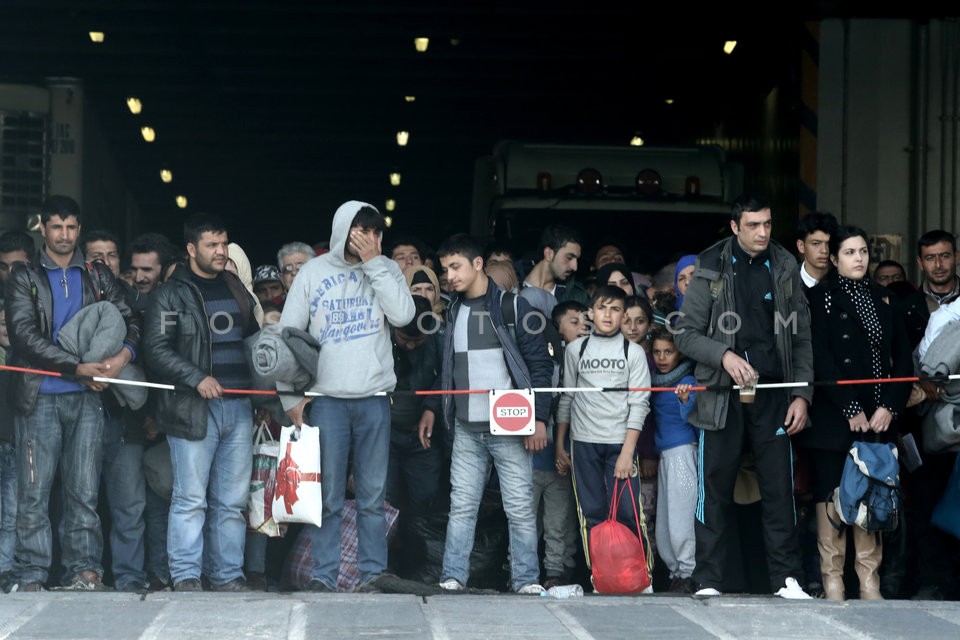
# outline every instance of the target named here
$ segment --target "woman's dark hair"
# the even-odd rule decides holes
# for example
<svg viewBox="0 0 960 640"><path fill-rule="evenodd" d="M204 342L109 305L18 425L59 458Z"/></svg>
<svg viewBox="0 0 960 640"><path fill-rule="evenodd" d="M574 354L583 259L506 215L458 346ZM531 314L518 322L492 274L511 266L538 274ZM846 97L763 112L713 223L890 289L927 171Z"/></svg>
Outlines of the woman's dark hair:
<svg viewBox="0 0 960 640"><path fill-rule="evenodd" d="M860 227L853 225L839 225L830 236L829 245L829 251L830 255L836 257L839 253L839 249L843 242L851 238L858 237L863 237L867 244L868 252L870 248L870 242L869 237L866 231Z"/></svg>
<svg viewBox="0 0 960 640"><path fill-rule="evenodd" d="M632 272L624 263L608 263L595 271L596 282L597 286L608 284L609 278L613 273L618 272L622 274L630 283L633 292L626 295L631 295L636 294L637 288L633 278Z"/></svg>

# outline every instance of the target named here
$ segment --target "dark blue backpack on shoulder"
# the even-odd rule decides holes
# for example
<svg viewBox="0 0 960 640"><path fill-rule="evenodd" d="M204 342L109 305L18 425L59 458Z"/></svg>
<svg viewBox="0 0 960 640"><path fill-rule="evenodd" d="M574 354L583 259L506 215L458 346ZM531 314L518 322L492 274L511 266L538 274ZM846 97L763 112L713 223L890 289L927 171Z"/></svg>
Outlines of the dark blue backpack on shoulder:
<svg viewBox="0 0 960 640"><path fill-rule="evenodd" d="M897 446L891 443L857 441L853 443L846 459L839 487L834 491L834 506L841 520L846 524L859 526L867 531L878 532L891 531L897 529L901 507L901 495Z"/></svg>

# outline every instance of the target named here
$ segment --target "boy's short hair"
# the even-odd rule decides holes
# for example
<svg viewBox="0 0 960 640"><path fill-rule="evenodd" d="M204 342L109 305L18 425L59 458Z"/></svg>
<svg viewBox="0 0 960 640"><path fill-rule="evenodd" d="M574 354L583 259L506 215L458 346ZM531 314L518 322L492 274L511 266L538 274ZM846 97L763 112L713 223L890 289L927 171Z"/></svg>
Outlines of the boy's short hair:
<svg viewBox="0 0 960 640"><path fill-rule="evenodd" d="M654 311L653 306L645 296L635 295L633 296L628 296L625 301L625 310L635 307L640 307L651 324L653 324Z"/></svg>
<svg viewBox="0 0 960 640"><path fill-rule="evenodd" d="M555 327L559 328L559 324L562 318L570 311L575 311L581 313L585 313L589 307L576 300L567 300L557 304L553 309L551 313L551 320Z"/></svg>
<svg viewBox="0 0 960 640"><path fill-rule="evenodd" d="M197 245L203 233L208 232L216 234L227 233L227 225L218 215L202 212L193 213L184 223L183 228L183 235L184 245L191 244Z"/></svg>
<svg viewBox="0 0 960 640"><path fill-rule="evenodd" d="M544 249L549 248L556 252L563 248L566 244L571 243L582 245L581 236L579 232L572 227L561 224L550 224L541 233L539 240L541 259Z"/></svg>
<svg viewBox="0 0 960 640"><path fill-rule="evenodd" d="M456 254L460 254L472 262L475 258L483 256L483 245L479 240L467 233L459 233L451 236L444 240L437 250L436 254L438 259Z"/></svg>
<svg viewBox="0 0 960 640"><path fill-rule="evenodd" d="M821 231L829 236L834 233L839 223L834 215L828 212L812 211L798 221L796 229L796 240L803 241L811 234L817 231Z"/></svg>
<svg viewBox="0 0 960 640"><path fill-rule="evenodd" d="M618 286L603 284L596 288L590 302L590 307L592 307L600 301L605 300L616 300L621 302L625 306L627 295L625 291Z"/></svg>

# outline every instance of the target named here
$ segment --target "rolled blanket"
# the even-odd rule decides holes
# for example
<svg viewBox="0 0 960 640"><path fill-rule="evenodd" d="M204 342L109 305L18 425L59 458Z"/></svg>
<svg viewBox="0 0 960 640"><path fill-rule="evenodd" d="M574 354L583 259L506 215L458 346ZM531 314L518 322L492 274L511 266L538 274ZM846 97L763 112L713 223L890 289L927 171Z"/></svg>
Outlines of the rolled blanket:
<svg viewBox="0 0 960 640"><path fill-rule="evenodd" d="M295 390L301 391L312 386L316 372L320 346L318 342L306 332L282 327L278 325L268 325L259 332L254 340L251 353L252 370L257 388L275 388L277 381L291 384Z"/></svg>
<svg viewBox="0 0 960 640"><path fill-rule="evenodd" d="M127 331L126 324L120 311L113 303L104 300L81 308L59 331L57 341L62 348L80 358L82 362L99 362L118 353L123 347ZM136 385L114 384L109 386L122 406L128 406L134 410L138 410L146 403L148 388ZM142 382L146 380L143 370L138 364L131 362L119 372L117 379Z"/></svg>

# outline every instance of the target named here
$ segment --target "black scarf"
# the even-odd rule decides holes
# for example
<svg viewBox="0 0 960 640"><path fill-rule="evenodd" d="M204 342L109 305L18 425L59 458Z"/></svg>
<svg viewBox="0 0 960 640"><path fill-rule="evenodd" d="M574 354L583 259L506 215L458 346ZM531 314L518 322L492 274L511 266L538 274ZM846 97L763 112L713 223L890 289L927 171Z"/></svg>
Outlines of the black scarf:
<svg viewBox="0 0 960 640"><path fill-rule="evenodd" d="M838 282L841 290L849 296L856 310L856 317L867 336L871 357L871 369L872 377L879 378L884 377L880 354L883 336L874 300L870 290L870 284L866 277L858 280L850 279L838 274ZM874 395L878 404L880 399L880 384L875 384L874 389Z"/></svg>

